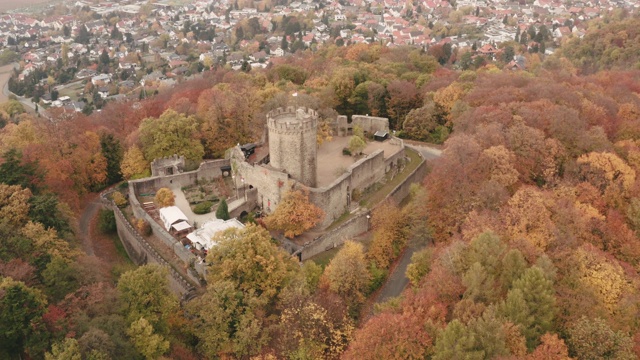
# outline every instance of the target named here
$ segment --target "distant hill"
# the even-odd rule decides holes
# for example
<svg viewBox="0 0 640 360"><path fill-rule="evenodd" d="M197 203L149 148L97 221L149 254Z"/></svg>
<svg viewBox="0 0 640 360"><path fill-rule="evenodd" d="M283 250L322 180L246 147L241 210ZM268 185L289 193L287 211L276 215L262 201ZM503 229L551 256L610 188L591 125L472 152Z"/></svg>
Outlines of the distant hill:
<svg viewBox="0 0 640 360"><path fill-rule="evenodd" d="M0 13L15 9L26 7L37 4L41 4L49 2L52 2L52 0L4 0L0 2Z"/></svg>
<svg viewBox="0 0 640 360"><path fill-rule="evenodd" d="M607 18L591 23L585 36L581 39L576 38L571 40L560 49L560 55L565 57L572 61L576 67L587 73L592 73L598 70L640 68L640 16L619 21L609 22Z"/></svg>

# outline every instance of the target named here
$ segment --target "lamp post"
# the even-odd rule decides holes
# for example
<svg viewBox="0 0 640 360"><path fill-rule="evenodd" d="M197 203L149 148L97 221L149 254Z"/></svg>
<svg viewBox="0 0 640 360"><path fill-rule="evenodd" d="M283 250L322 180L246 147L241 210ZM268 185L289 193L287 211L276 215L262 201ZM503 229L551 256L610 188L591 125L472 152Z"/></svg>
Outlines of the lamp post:
<svg viewBox="0 0 640 360"><path fill-rule="evenodd" d="M241 182L242 182L244 198L245 202L247 201L246 190L245 184L245 180L242 176L241 178Z"/></svg>
<svg viewBox="0 0 640 360"><path fill-rule="evenodd" d="M237 184L236 177L235 175L232 175L232 177L234 184L236 199L238 198L238 188Z"/></svg>
<svg viewBox="0 0 640 360"><path fill-rule="evenodd" d="M368 214L366 215L367 221L367 230L371 229L370 228L370 218L371 218L370 214Z"/></svg>

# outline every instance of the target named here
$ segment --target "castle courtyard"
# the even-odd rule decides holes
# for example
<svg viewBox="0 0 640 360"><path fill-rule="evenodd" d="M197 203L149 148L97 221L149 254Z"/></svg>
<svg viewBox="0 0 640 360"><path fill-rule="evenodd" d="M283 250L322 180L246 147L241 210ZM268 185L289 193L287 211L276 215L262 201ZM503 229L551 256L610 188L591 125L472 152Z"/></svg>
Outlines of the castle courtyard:
<svg viewBox="0 0 640 360"><path fill-rule="evenodd" d="M317 155L317 187L321 188L329 185L341 175L354 163L365 156L374 152L380 149L384 150L384 158L387 158L402 150L402 147L390 140L382 142L374 141L368 141L362 155L357 157L353 156L343 155L342 152L343 148L348 148L348 145L350 137L335 137L330 141L325 142L318 148Z"/></svg>

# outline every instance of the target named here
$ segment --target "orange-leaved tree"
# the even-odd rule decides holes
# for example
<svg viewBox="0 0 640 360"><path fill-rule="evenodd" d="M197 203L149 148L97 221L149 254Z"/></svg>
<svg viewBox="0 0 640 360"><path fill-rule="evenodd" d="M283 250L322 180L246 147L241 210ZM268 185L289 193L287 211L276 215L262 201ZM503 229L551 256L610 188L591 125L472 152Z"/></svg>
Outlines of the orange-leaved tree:
<svg viewBox="0 0 640 360"><path fill-rule="evenodd" d="M299 235L315 226L324 218L325 214L323 210L309 201L309 190L291 190L285 194L274 212L270 216L265 219L265 223L268 228L274 230L283 231L285 236L290 238Z"/></svg>

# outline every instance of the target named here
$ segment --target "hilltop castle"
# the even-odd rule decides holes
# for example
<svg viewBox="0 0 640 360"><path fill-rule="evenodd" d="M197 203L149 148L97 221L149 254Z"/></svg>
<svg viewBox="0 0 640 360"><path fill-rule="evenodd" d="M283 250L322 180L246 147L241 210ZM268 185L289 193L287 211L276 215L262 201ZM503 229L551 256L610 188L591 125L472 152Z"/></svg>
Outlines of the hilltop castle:
<svg viewBox="0 0 640 360"><path fill-rule="evenodd" d="M319 227L325 228L347 211L353 210L358 204L352 204L353 197L383 178L386 172L397 166L405 158L403 142L394 138L383 143L371 142L365 150L365 155L358 160L342 154L342 148L346 146L353 125L360 126L367 135L380 131L389 131L388 119L365 116L354 116L352 122L348 124L346 116L340 116L333 125L336 136L333 140L318 147L317 140L318 114L312 109L291 107L279 108L267 114L267 142L257 147L264 149L268 146L268 152L248 156L239 145L230 150L229 156L234 174L242 179L242 185L249 188L247 201L253 201L267 213L274 211L283 196L290 189L302 188L309 190L310 200L323 209L326 215Z"/></svg>

